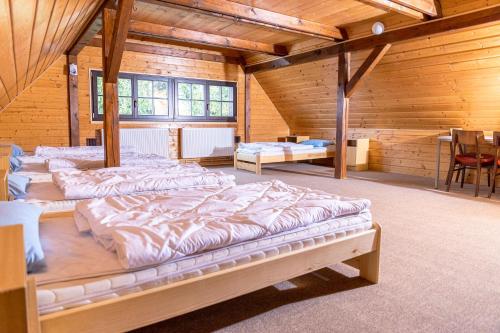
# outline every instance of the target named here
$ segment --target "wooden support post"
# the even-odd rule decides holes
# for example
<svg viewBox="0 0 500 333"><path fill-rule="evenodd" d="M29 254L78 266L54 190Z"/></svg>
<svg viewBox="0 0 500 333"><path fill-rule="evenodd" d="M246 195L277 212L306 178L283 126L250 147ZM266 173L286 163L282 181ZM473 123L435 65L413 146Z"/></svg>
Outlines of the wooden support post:
<svg viewBox="0 0 500 333"><path fill-rule="evenodd" d="M340 179L345 179L347 176L347 160L346 156L347 150L347 137L348 123L349 103L349 99L346 94L347 92L347 85L350 74L350 52L342 52L338 54L338 74L337 97L336 129L336 145L335 168L335 178Z"/></svg>
<svg viewBox="0 0 500 333"><path fill-rule="evenodd" d="M77 55L67 55L67 61L68 94L69 122L69 138L70 146L80 146L79 114L78 93L78 73L72 71L77 70Z"/></svg>
<svg viewBox="0 0 500 333"><path fill-rule="evenodd" d="M251 138L250 132L251 130L251 82L252 74L245 74L245 142L250 142Z"/></svg>
<svg viewBox="0 0 500 333"><path fill-rule="evenodd" d="M133 6L134 0L121 0L117 11L111 8L103 8L102 51L103 71L104 93L104 138L105 160L105 167L111 167L120 166L119 120L117 83L119 70L127 36L128 31L128 27Z"/></svg>

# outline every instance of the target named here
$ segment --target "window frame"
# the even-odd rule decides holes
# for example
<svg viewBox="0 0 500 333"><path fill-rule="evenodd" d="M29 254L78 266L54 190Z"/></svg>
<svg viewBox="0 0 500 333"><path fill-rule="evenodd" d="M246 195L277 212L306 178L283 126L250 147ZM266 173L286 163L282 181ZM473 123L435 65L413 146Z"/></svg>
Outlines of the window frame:
<svg viewBox="0 0 500 333"><path fill-rule="evenodd" d="M237 83L230 81L220 81L166 76L130 73L124 73L120 72L118 78L130 78L132 81L132 115L119 115L120 121L137 122L220 122L237 123ZM169 114L160 116L156 115L139 115L138 110L138 81L141 80L166 81L168 84L168 102ZM179 115L178 103L179 99L177 87L179 83L183 83L200 84L204 86L204 116L183 116ZM232 87L233 89L233 117L213 117L209 115L210 100L209 91L210 85ZM104 115L98 114L97 78L102 76L102 70L90 70L91 112L91 117L92 121L104 121Z"/></svg>
<svg viewBox="0 0 500 333"><path fill-rule="evenodd" d="M206 92L207 96L206 105L207 103L206 112L206 116L209 121L231 122L231 119L237 119L237 86L235 82L217 81L206 81ZM225 117L223 116L219 117L209 116L210 99L209 90L211 85L215 86L226 87L233 87L233 98L232 102L233 106L233 117ZM221 108L224 101L216 101L221 103Z"/></svg>

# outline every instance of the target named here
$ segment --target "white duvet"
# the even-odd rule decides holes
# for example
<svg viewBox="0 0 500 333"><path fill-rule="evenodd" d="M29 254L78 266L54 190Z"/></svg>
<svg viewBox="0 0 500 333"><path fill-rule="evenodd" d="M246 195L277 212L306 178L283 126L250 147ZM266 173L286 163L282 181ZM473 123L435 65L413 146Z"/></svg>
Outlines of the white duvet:
<svg viewBox="0 0 500 333"><path fill-rule="evenodd" d="M70 157L49 158L45 160L45 165L48 171L50 172L63 169L72 169L87 170L104 168L104 155L100 153L98 154L91 153L87 154L83 154L78 156ZM121 166L159 166L177 164L177 161L170 160L162 156L151 154L139 154L131 152L121 152Z"/></svg>
<svg viewBox="0 0 500 333"><path fill-rule="evenodd" d="M35 150L35 156L48 158L71 157L81 156L82 155L97 154L104 155L104 150L103 146L89 146L67 147L37 146ZM120 149L121 153L137 153L137 151L134 147L130 146L121 146Z"/></svg>
<svg viewBox="0 0 500 333"><path fill-rule="evenodd" d="M111 251L115 251L122 266L126 268L137 268L157 264L174 259L306 226L338 217L350 215L369 210L370 201L365 199L347 199L323 192L300 187L291 186L277 180L222 188L184 189L170 191L166 194L110 197L83 201L77 204L75 214L75 221L79 230L83 232L90 231L98 242Z"/></svg>
<svg viewBox="0 0 500 333"><path fill-rule="evenodd" d="M178 188L187 188L201 186L225 186L234 185L235 176L216 171L211 171L195 163L182 164L174 163L152 168L148 166L129 166L83 171L71 169L59 171L52 173L53 181L61 190L65 198L70 200L102 197L154 191L163 191Z"/></svg>
<svg viewBox="0 0 500 333"><path fill-rule="evenodd" d="M238 147L238 152L247 153L270 152L280 153L281 152L297 152L297 151L313 149L315 147L311 145L302 144L298 144L289 142L256 142L252 143L240 143Z"/></svg>

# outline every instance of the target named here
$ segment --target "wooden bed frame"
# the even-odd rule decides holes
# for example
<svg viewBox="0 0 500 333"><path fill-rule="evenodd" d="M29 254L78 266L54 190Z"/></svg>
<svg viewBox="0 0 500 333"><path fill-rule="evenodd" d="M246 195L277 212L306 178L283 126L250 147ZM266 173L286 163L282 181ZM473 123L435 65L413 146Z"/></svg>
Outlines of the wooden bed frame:
<svg viewBox="0 0 500 333"><path fill-rule="evenodd" d="M243 154L236 152L234 154L234 169L241 169L249 171L254 172L258 175L262 175L261 174L262 165L272 163L289 162L318 159L329 158L335 157L335 151L323 151L325 152L312 153L292 154L276 155L278 156L268 155L263 155L263 156L259 153L253 155L249 154Z"/></svg>
<svg viewBox="0 0 500 333"><path fill-rule="evenodd" d="M122 332L149 325L255 291L272 285L334 264L343 262L360 270L360 277L377 284L379 277L379 265L381 228L375 223L372 229L356 234L288 253L197 277L103 301L40 316L37 309L35 278L27 276L26 272L23 245L23 231L20 225L0 227L0 266L6 274L0 274L0 332Z"/></svg>

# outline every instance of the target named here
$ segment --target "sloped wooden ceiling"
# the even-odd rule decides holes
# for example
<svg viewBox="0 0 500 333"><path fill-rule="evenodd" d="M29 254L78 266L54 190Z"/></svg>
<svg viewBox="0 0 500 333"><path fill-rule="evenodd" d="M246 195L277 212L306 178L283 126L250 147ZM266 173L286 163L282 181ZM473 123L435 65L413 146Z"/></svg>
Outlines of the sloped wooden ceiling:
<svg viewBox="0 0 500 333"><path fill-rule="evenodd" d="M66 51L81 32L95 12L102 4L103 0L0 0L0 38L1 42L0 53L0 110L2 110L28 87Z"/></svg>

